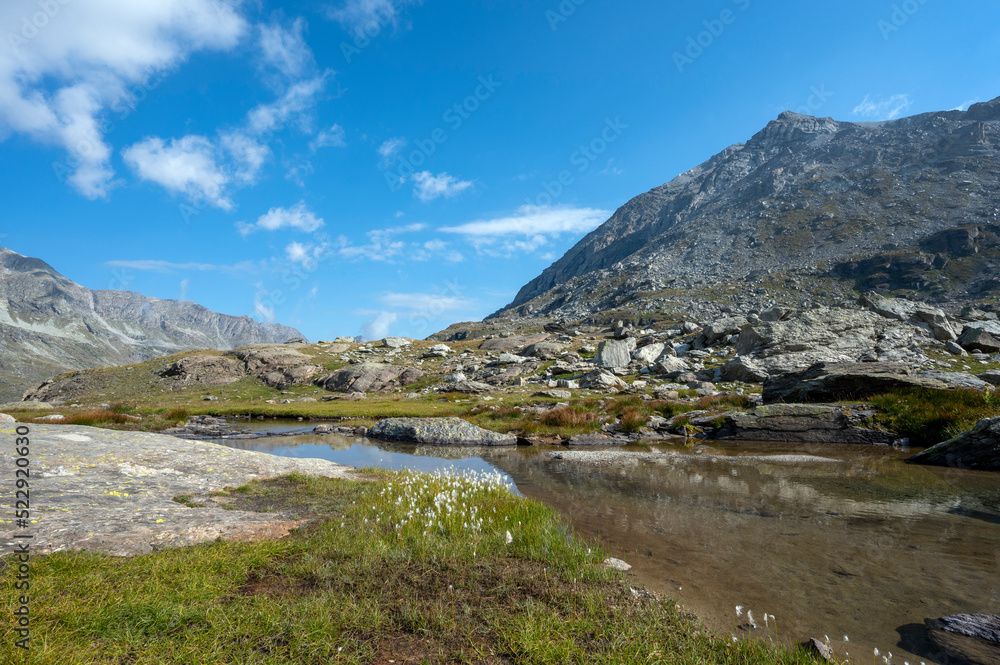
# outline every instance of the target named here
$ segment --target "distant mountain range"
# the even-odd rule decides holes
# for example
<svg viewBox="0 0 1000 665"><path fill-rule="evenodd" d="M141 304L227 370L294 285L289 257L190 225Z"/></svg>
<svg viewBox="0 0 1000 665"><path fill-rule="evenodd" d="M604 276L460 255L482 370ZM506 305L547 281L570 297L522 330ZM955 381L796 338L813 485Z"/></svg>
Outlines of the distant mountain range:
<svg viewBox="0 0 1000 665"><path fill-rule="evenodd" d="M247 316L232 316L216 313L191 302L150 298L136 293L111 290L90 290L71 281L40 259L27 257L5 248L0 248L0 401L18 400L24 390L62 371L131 363L185 350L202 349L229 349L253 343L279 343L302 336L299 331L282 325L259 323Z"/></svg>
<svg viewBox="0 0 1000 665"><path fill-rule="evenodd" d="M646 311L720 284L745 285L747 293L767 283L766 276L781 273L807 298L838 283L858 290L901 291L912 297L941 303L994 298L1000 291L1000 98L959 111L941 111L886 122L852 123L785 112L747 142L730 147L699 166L626 203L612 217L519 291L513 302L490 318L535 317L577 319L592 313L641 304Z"/></svg>

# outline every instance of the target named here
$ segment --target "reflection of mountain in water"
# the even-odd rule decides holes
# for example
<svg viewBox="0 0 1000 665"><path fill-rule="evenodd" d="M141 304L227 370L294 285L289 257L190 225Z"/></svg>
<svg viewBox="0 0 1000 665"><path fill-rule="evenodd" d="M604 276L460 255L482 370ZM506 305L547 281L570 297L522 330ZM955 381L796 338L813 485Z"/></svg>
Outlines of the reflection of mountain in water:
<svg viewBox="0 0 1000 665"><path fill-rule="evenodd" d="M971 513L996 496L997 485L979 474L951 475L949 484L930 471L894 460L858 456L836 464L780 464L664 454L657 464L634 459L603 465L573 463L567 459L528 458L516 451L493 451L485 458L511 474L525 494L557 507L583 536L600 538L612 555L625 557L645 585L680 599L720 630L732 631L735 604L777 615L782 636L796 639L825 634L850 635L850 652L863 647L899 650L895 628L932 616L993 610L1000 585L1000 527Z"/></svg>

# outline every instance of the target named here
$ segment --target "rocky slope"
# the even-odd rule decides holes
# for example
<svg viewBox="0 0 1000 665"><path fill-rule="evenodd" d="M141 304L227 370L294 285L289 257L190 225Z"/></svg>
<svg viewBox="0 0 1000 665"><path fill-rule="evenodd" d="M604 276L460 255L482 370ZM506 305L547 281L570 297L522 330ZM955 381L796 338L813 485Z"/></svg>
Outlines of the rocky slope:
<svg viewBox="0 0 1000 665"><path fill-rule="evenodd" d="M0 248L0 399L17 399L27 387L61 371L130 363L190 349L230 349L248 344L282 342L302 335L296 329L274 324L261 324L246 316L238 317L216 313L194 303L150 298L136 293L108 290L90 290L71 281L40 259L27 257L5 248Z"/></svg>
<svg viewBox="0 0 1000 665"><path fill-rule="evenodd" d="M747 142L733 146L668 183L631 200L518 293L514 301L491 318L538 317L572 319L625 306L645 312L670 305L719 284L741 284L750 296L748 307L761 307L792 296L833 300L862 291L897 292L919 300L941 303L996 299L1000 285L1000 98L959 111L934 112L887 122L849 123L785 112ZM781 274L779 287L766 276Z"/></svg>

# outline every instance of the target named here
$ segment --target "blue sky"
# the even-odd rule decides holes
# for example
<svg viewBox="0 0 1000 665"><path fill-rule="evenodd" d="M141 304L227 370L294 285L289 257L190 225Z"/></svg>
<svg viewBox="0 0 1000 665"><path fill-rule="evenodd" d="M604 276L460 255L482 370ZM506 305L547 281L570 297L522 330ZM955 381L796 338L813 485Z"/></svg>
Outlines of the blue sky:
<svg viewBox="0 0 1000 665"><path fill-rule="evenodd" d="M909 0L905 2L767 3L760 0L717 0L699 3L593 0L338 0L301 2L177 0L7 0L0 9L0 176L4 205L0 244L43 259L84 287L130 289L153 297L193 300L213 310L294 325L314 341L344 334L427 336L455 321L479 319L508 303L519 289L626 201L694 166L731 144L746 140L785 109L846 120L878 120L959 107L1000 96L1000 5L984 1Z"/></svg>

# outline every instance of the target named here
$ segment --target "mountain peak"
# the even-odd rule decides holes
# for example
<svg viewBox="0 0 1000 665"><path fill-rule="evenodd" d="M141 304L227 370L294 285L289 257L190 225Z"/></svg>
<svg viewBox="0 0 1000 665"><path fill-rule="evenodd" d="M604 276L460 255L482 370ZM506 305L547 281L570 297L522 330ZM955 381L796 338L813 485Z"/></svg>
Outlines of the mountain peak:
<svg viewBox="0 0 1000 665"><path fill-rule="evenodd" d="M877 285L904 283L931 290L939 302L968 293L1000 293L1000 280L990 280L1000 269L979 254L981 266L955 272L952 284L942 266L990 247L1000 231L1000 123L1000 98L971 106L968 112L950 111L927 113L885 122L843 122L785 111L745 143L734 145L668 183L636 197L520 290L513 302L494 316L555 316L570 320L638 301L638 294L756 280L762 276L790 271L827 271L841 263L871 259ZM877 259L891 250L906 258ZM899 259L900 267L886 267ZM656 307L646 302L644 312Z"/></svg>

